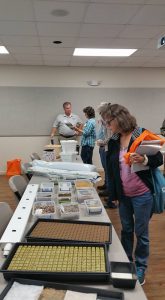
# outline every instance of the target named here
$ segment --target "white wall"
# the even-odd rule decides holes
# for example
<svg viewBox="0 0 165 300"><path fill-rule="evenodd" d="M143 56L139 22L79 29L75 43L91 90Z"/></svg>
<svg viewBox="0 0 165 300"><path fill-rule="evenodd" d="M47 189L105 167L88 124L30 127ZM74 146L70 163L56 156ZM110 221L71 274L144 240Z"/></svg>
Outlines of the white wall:
<svg viewBox="0 0 165 300"><path fill-rule="evenodd" d="M67 68L61 67L62 68L33 66L0 66L0 86L16 86L18 87L23 86L27 87L31 86L52 87L87 87L87 80L100 80L102 83L99 88L114 87L146 88L165 88L165 69L159 68L87 68L71 67ZM0 152L0 174L6 171L6 161L18 157L22 159L22 161L29 161L29 156L31 152L38 152L41 156L44 145L49 142L49 137L0 137L0 143L1 147ZM96 146L94 153L94 164L99 168L101 168L98 152L98 148ZM10 116L8 116L9 120L10 123Z"/></svg>

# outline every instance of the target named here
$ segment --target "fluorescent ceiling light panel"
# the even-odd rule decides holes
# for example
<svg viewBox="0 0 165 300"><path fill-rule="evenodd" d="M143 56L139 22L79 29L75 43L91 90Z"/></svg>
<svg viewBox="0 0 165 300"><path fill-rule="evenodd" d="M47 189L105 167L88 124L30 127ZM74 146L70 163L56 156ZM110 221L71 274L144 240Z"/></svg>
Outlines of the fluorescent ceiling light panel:
<svg viewBox="0 0 165 300"><path fill-rule="evenodd" d="M9 54L8 50L3 46L0 46L0 54Z"/></svg>
<svg viewBox="0 0 165 300"><path fill-rule="evenodd" d="M88 48L75 48L73 55L74 56L121 56L129 56L134 53L138 49L106 49Z"/></svg>

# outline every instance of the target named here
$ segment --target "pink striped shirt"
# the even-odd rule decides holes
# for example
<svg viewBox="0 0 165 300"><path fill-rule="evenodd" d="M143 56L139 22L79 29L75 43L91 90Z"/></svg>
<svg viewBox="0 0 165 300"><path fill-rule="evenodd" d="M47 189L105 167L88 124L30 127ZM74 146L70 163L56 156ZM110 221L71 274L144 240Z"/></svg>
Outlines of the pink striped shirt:
<svg viewBox="0 0 165 300"><path fill-rule="evenodd" d="M123 149L125 150L120 150L119 160L120 166L120 175L122 183L124 194L125 195L129 197L133 197L136 196L141 195L146 192L150 190L149 189L143 182L136 173L131 173L131 167L127 164L126 164L124 159L124 155L127 151L127 149Z"/></svg>

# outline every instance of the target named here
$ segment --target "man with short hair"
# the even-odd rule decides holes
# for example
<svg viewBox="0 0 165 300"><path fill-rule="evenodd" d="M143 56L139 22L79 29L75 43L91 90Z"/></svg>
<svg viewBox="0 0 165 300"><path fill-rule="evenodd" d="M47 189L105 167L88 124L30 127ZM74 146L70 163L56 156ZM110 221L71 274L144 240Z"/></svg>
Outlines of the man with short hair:
<svg viewBox="0 0 165 300"><path fill-rule="evenodd" d="M53 139L58 130L59 138L58 136L59 143L60 141L61 140L77 140L78 133L74 130L75 125L81 129L83 126L83 124L79 116L72 113L72 109L71 102L64 102L63 104L64 114L59 114L56 119L53 125L53 127L51 133L51 139Z"/></svg>

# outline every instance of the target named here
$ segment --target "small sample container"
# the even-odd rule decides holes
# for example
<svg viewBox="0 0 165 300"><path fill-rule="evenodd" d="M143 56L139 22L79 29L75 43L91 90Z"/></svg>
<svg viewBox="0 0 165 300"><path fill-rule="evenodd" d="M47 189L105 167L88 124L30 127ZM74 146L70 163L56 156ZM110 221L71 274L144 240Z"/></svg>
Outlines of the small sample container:
<svg viewBox="0 0 165 300"><path fill-rule="evenodd" d="M135 265L131 262L110 262L111 278L113 286L117 288L121 288L134 289L136 284L137 278Z"/></svg>
<svg viewBox="0 0 165 300"><path fill-rule="evenodd" d="M77 203L73 203L69 204L66 204L60 205L60 214L62 219L79 218L80 214L79 209L79 207Z"/></svg>
<svg viewBox="0 0 165 300"><path fill-rule="evenodd" d="M78 189L85 189L88 188L86 189L93 188L93 184L90 180L84 179L79 179L75 180L75 188Z"/></svg>
<svg viewBox="0 0 165 300"><path fill-rule="evenodd" d="M33 206L33 210L32 212L33 216L35 216L39 218L53 219L55 216L56 210L55 206L55 202L53 201L37 201L39 202L34 202Z"/></svg>
<svg viewBox="0 0 165 300"><path fill-rule="evenodd" d="M50 182L44 182L40 184L40 192L52 192L53 194L54 190L54 183Z"/></svg>
<svg viewBox="0 0 165 300"><path fill-rule="evenodd" d="M62 204L71 204L72 200L71 201L71 197L70 197L64 196L66 197L58 197L57 202L59 205Z"/></svg>
<svg viewBox="0 0 165 300"><path fill-rule="evenodd" d="M60 181L59 180L58 185L59 192L70 192L72 189L72 183L68 181Z"/></svg>
<svg viewBox="0 0 165 300"><path fill-rule="evenodd" d="M51 201L55 200L55 194L54 194L51 192L38 192L36 196L36 201Z"/></svg>
<svg viewBox="0 0 165 300"><path fill-rule="evenodd" d="M77 199L78 203L84 203L84 200L94 199L95 193L94 189L92 188L88 188L90 189L77 189Z"/></svg>
<svg viewBox="0 0 165 300"><path fill-rule="evenodd" d="M84 203L86 207L88 214L101 214L102 212L102 207L100 201L96 199L91 200L93 199L89 200L84 200Z"/></svg>

